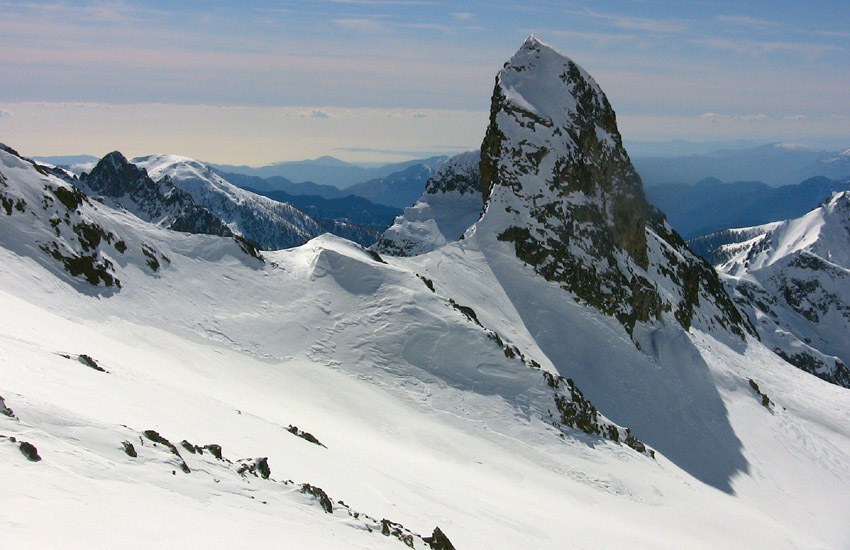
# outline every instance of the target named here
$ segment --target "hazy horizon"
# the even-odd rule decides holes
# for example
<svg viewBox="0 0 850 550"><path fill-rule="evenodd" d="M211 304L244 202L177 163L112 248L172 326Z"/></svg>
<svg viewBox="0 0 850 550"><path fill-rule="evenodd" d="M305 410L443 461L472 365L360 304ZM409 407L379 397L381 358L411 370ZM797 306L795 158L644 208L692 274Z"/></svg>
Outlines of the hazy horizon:
<svg viewBox="0 0 850 550"><path fill-rule="evenodd" d="M494 76L527 36L533 33L586 68L607 93L625 142L712 141L792 142L830 149L850 148L850 98L846 92L850 76L850 34L845 28L850 6L825 1L786 6L759 0L743 6L727 0L711 4L669 2L637 3L599 2L591 9L576 4L535 1L513 4L416 0L313 0L298 2L259 2L248 8L232 1L173 5L163 2L2 2L0 65L5 81L0 93L0 140L28 155L102 154L117 149L130 156L166 152L228 164L258 165L330 155L351 162L392 162L478 147L485 131Z"/></svg>

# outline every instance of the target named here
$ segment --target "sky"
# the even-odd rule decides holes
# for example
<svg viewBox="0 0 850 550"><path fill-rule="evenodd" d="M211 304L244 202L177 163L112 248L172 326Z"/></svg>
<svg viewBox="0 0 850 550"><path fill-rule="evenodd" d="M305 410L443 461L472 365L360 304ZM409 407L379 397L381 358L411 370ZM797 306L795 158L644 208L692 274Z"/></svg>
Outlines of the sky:
<svg viewBox="0 0 850 550"><path fill-rule="evenodd" d="M850 1L627 1L500 0L459 2L435 0L288 0L164 2L0 1L0 141L28 155L104 154L117 149L129 156L157 153L179 154L217 163L257 165L329 155L354 162L392 162L479 147L484 134L495 74L531 33L585 67L603 88L617 113L621 134L629 142L750 140L759 143L784 141L837 150L850 147Z"/></svg>

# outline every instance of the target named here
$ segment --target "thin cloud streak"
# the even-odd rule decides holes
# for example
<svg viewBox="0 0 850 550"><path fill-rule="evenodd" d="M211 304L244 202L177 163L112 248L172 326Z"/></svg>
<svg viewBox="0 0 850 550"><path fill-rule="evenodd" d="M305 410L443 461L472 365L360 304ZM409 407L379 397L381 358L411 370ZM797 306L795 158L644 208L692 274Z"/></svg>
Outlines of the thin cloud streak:
<svg viewBox="0 0 850 550"><path fill-rule="evenodd" d="M716 20L720 22L752 27L758 27L762 28L767 27L780 27L784 25L775 21L750 17L751 16L729 16L721 15L716 17Z"/></svg>
<svg viewBox="0 0 850 550"><path fill-rule="evenodd" d="M691 42L721 50L729 50L741 54L760 55L778 52L792 52L812 56L817 56L828 52L844 50L839 46L827 44L781 41L761 41L737 39L699 39Z"/></svg>
<svg viewBox="0 0 850 550"><path fill-rule="evenodd" d="M574 12L577 15L581 15L604 21L615 27L630 30L658 33L679 33L687 30L688 26L687 22L660 18L656 19L614 14L607 14L588 9L582 11Z"/></svg>

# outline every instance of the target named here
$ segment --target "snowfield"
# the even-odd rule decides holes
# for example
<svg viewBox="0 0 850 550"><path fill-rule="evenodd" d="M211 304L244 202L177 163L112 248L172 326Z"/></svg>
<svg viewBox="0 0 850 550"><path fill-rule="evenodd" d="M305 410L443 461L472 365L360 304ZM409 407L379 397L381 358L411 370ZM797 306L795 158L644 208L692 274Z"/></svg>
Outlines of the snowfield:
<svg viewBox="0 0 850 550"><path fill-rule="evenodd" d="M82 295L29 259L3 250L1 394L19 420L0 416L0 433L35 444L43 461L31 464L9 440L1 441L3 547L89 547L94 540L103 545L179 547L199 543L215 546L359 548L400 547L401 541L366 531L349 517L328 514L295 487L239 475L208 455L190 455L177 442L185 439L197 445L219 444L228 459L267 457L273 479L312 484L364 514L397 522L425 536L438 524L457 548L561 548L566 541L579 547L696 548L842 548L849 541L844 512L850 504L850 398L848 392L794 369L752 340L742 354L697 332L692 341L706 364L744 461L725 492L700 482L659 453L654 461L625 447L576 431L562 440L555 429L523 411L522 396L506 396L500 386L509 374L481 341L451 338L469 324L439 302L414 274L421 264L395 258L391 267L368 260L356 246L325 237L298 249L268 255L279 265L253 268L236 259L212 262L187 258L172 248L172 266L153 282L146 273L124 274L124 290L107 299ZM457 273L433 282L436 288L464 288L456 276L485 278L475 252L454 248L418 259L427 263L451 260ZM509 337L542 359L509 302L497 292L490 295L493 307L478 307L481 318L517 327ZM176 444L192 473L183 474L173 456L140 435L151 428ZM466 367L448 383L421 348ZM402 325L414 317L433 327L427 345L412 341ZM287 432L289 424L311 433L328 448L316 446ZM767 410L746 379L753 378L773 403ZM383 349L401 349L382 358L362 332L370 331ZM97 372L72 358L90 354L107 373ZM480 288L496 281L486 279L466 296L455 296L469 303ZM128 457L121 442L133 442L140 457ZM377 303L373 312L361 311L366 298ZM576 350L576 370L590 350ZM589 317L584 322L604 324L606 319ZM468 269L457 261L471 255Z"/></svg>

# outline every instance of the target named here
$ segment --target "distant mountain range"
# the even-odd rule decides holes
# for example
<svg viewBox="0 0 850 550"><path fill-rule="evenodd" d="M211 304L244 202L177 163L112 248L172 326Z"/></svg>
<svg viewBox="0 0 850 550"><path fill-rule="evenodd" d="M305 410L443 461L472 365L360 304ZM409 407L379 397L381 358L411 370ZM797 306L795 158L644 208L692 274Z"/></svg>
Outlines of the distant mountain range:
<svg viewBox="0 0 850 550"><path fill-rule="evenodd" d="M772 187L762 182L748 181L725 183L713 178L707 179L693 185L669 184L645 188L647 199L666 214L669 222L684 238L691 239L730 228L758 225L774 221L799 217L826 200L834 192L850 189L850 180L839 181L821 177L813 177L795 185Z"/></svg>
<svg viewBox="0 0 850 550"><path fill-rule="evenodd" d="M696 154L684 156L673 154L665 157L635 156L632 160L646 187L666 184L695 183L707 178L717 178L723 181L761 181L773 187L793 184L818 175L838 179L850 177L850 149L840 152L819 150L800 145L775 143L746 149L721 150L708 154Z"/></svg>
<svg viewBox="0 0 850 550"><path fill-rule="evenodd" d="M309 182L343 188L362 182L384 178L394 173L402 171L413 166L423 165L435 170L449 158L445 156L438 156L422 159L388 164L376 167L364 167L354 164L345 162L330 156L324 156L313 160L309 160L277 163L261 167L238 166L210 164L213 168L219 171L268 178L279 176L293 182Z"/></svg>
<svg viewBox="0 0 850 550"><path fill-rule="evenodd" d="M320 196L312 195L291 195L283 191L254 191L258 193L277 201L291 204L303 212L315 218L322 218L348 222L377 229L382 231L390 225L396 217L402 213L401 209L381 204L376 204L363 197L351 195L341 198L328 199Z"/></svg>
<svg viewBox="0 0 850 550"><path fill-rule="evenodd" d="M318 184L311 181L296 183L282 176L275 176L267 178L218 170L217 174L240 187L251 190L270 197L297 196L313 196L331 200L342 199L351 196L363 197L373 203L400 209L414 204L424 191L428 180L436 169L425 161L408 166L385 176L360 182L342 189L332 185Z"/></svg>

